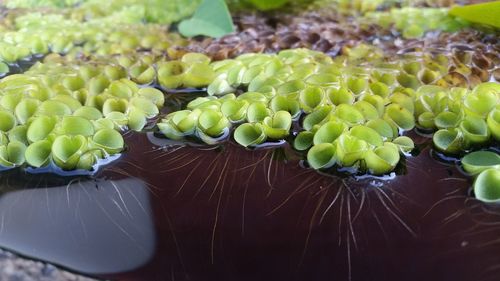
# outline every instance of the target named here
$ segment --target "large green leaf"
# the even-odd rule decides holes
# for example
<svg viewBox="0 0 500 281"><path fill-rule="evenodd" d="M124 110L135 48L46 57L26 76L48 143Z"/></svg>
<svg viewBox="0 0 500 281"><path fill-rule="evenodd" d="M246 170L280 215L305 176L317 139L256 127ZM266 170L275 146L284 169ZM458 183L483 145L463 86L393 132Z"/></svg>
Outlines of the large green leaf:
<svg viewBox="0 0 500 281"><path fill-rule="evenodd" d="M452 8L449 12L450 14L464 19L471 22L476 23L489 25L500 29L500 1L494 1L496 2L478 4L462 6L456 6Z"/></svg>
<svg viewBox="0 0 500 281"><path fill-rule="evenodd" d="M204 35L217 38L225 35L234 31L234 28L231 16L224 0L204 0L198 8L192 18L182 21L179 25L179 32L183 35L189 37L200 35Z"/></svg>

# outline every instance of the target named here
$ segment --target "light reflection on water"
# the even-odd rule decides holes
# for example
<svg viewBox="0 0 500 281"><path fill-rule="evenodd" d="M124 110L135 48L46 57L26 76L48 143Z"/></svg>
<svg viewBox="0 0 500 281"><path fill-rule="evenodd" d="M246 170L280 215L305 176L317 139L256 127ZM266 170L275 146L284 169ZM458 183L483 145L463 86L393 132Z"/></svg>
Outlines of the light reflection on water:
<svg viewBox="0 0 500 281"><path fill-rule="evenodd" d="M117 180L95 180L75 178L66 185L28 189L12 190L0 196L0 245L25 255L48 261L75 270L91 274L108 274L132 270L141 266L148 262L155 252L156 240L149 195L143 181L135 178L128 178ZM2 181L3 186L9 182Z"/></svg>

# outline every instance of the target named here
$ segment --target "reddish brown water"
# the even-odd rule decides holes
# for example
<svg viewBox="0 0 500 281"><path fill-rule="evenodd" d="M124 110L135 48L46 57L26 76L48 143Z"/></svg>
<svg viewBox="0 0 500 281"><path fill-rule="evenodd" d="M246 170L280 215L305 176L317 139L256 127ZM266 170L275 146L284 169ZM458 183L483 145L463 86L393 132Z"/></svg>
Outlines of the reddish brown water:
<svg viewBox="0 0 500 281"><path fill-rule="evenodd" d="M431 157L428 138L415 137L422 150L417 156L408 158L397 176L384 179L373 177L356 178L322 175L301 165L301 156L287 147L248 151L229 142L219 148L162 147L164 140L158 139L151 133L128 133L125 138L129 148L120 159L103 168L93 177L63 177L46 174L30 174L21 169L0 173L0 246L34 258L51 262L74 271L101 278L117 280L402 280L498 280L500 272L500 208L482 204L469 195L470 181L452 164L440 163Z"/></svg>

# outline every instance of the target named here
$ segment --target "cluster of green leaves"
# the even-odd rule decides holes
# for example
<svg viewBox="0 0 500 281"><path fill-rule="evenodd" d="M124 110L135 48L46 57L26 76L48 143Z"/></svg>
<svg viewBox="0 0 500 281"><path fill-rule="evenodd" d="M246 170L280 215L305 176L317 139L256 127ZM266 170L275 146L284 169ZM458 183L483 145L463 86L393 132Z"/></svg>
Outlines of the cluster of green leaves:
<svg viewBox="0 0 500 281"><path fill-rule="evenodd" d="M453 32L469 25L467 21L448 15L448 8L422 8L406 7L404 8L394 8L389 11L378 11L367 13L364 19L371 23L375 23L385 28L388 28L392 26L397 30L401 32L404 38L418 38L423 36L427 31L438 30L449 32Z"/></svg>
<svg viewBox="0 0 500 281"><path fill-rule="evenodd" d="M124 141L119 131L125 129L142 130L148 119L156 116L164 102L163 92L153 88L141 88L133 82L119 76L109 68L100 69L92 65L72 66L65 66L54 63L44 64L39 63L26 73L8 76L0 81L0 166L4 168L18 167L26 162L31 167L42 167L53 163L64 170L82 169L91 170L98 160L121 152L124 147Z"/></svg>
<svg viewBox="0 0 500 281"><path fill-rule="evenodd" d="M35 8L40 7L63 8L68 8L61 11L69 15L68 17L89 20L100 20L114 22L130 22L138 23L142 21L153 23L158 23L167 24L178 21L193 14L196 9L202 0L170 0L166 1L160 0L110 0L106 1L90 0L7 0L5 5L9 8Z"/></svg>
<svg viewBox="0 0 500 281"><path fill-rule="evenodd" d="M277 141L289 138L293 124L305 113L301 126L303 130L296 135L293 143L296 150L307 151L307 160L314 169L322 169L337 165L341 167L351 167L376 174L383 174L392 171L400 160L402 154L410 152L414 147L413 141L401 133L413 129L417 123L419 128L429 130L441 129L434 135L435 148L447 154L488 146L500 133L498 115L499 83L483 83L470 90L466 88L453 88L449 91L438 84L446 83L438 66L449 61L445 56L430 64L410 60L393 64L385 64L370 71L349 67L344 64L350 60L333 60L322 53L301 49L283 51L276 55L264 54L246 54L237 58L209 63L209 59L199 54L188 53L180 62L169 62L178 70L187 68L179 66L181 61L189 61L204 64L206 69L200 77L204 81L196 86L206 86L209 96L197 98L188 104L186 109L168 115L157 125L166 137L177 140L192 136L212 145L228 137L231 126L235 126L234 138L241 146L254 147L267 141ZM455 141L446 135L452 130L450 126L458 127ZM181 80L170 76L176 86L182 86ZM245 93L237 95L238 89L245 89ZM357 58L358 52L353 49L353 55ZM444 143L450 139L450 146ZM438 85L426 85L433 82Z"/></svg>
<svg viewBox="0 0 500 281"><path fill-rule="evenodd" d="M40 57L52 53L64 54L70 57L91 56L89 55L106 56L120 54L127 54L146 49L158 53L164 53L176 46L182 46L188 43L177 33L168 33L164 26L145 24L118 24L92 20L84 22L66 18L62 15L54 14L29 13L17 18L15 24L16 29L0 32L0 76L9 72L9 65L32 56Z"/></svg>
<svg viewBox="0 0 500 281"><path fill-rule="evenodd" d="M235 59L214 62L210 65L215 73L213 81L208 84L208 92L210 96L197 98L188 104L186 109L168 115L157 125L168 138L179 140L188 136L197 137L207 143L212 144L228 136L227 132L232 125L237 125L233 137L241 146L254 147L267 141L278 141L289 137L292 123L298 120L302 113L307 114L301 125L304 130L297 135L294 142L295 148L299 150L309 150L308 159L311 166L316 169L328 168L336 163L342 166L356 167L378 175L392 171L400 159L400 153L406 153L412 150L414 146L410 138L399 136L400 131L412 129L414 125L414 116L406 107L409 99L403 87L395 88L396 79L391 79L379 74L379 79L369 83L367 76L347 74L347 69L324 54L304 49L282 51L278 55L258 54L246 54ZM248 91L237 96L234 94L238 88L244 88ZM386 106L389 100L394 103Z"/></svg>
<svg viewBox="0 0 500 281"><path fill-rule="evenodd" d="M425 86L418 89L415 96L415 116L417 117L418 127L430 131L438 131L434 133L433 141L436 148L443 153L456 155L472 149L489 145L493 140L500 141L500 84L492 82L487 82L477 86L472 90L461 88L453 88L448 90L438 86Z"/></svg>
<svg viewBox="0 0 500 281"><path fill-rule="evenodd" d="M500 154L490 151L477 151L469 154L464 157L461 162L464 169L466 171L471 175L476 177L474 183L473 189L476 196L480 201L491 203L500 203Z"/></svg>
<svg viewBox="0 0 500 281"><path fill-rule="evenodd" d="M47 7L52 7L61 8L75 5L83 2L86 0L6 0L5 3L6 7L11 8L26 8Z"/></svg>

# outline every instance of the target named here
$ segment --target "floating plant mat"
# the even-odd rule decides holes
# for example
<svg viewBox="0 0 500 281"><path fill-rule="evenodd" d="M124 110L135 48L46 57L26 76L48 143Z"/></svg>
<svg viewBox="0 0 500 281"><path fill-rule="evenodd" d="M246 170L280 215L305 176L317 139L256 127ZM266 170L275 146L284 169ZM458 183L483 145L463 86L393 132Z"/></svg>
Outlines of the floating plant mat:
<svg viewBox="0 0 500 281"><path fill-rule="evenodd" d="M188 40L164 26L144 23L158 20L149 8L136 14L124 9L109 17L101 8L83 4L74 9L14 12L2 23L1 72L7 76L0 81L0 246L88 275L111 280L366 280L368 275L375 280L496 280L498 276L498 191L499 89L499 36L466 29L453 33L435 31L437 26L446 31L465 28L468 24L450 19L445 10L403 9L366 15L365 20L391 20L389 27L369 25L335 13L328 17L314 11L290 17L279 13L236 17L237 32L217 39ZM420 22L406 21L415 14ZM425 21L431 14L437 21Z"/></svg>
<svg viewBox="0 0 500 281"><path fill-rule="evenodd" d="M166 146L166 140L151 133L130 132L124 138L129 148L121 158L102 168L93 176L60 177L53 174L27 174L19 169L2 172L0 180L4 192L0 200L0 211L4 222L0 236L2 246L31 257L48 261L81 273L112 280L162 280L165 275L175 279L214 280L304 280L313 276L320 281L336 274L343 280L364 280L368 274L376 279L395 280L415 280L452 277L458 280L474 280L478 275L495 278L497 271L484 272L483 266L495 266L497 249L496 236L497 207L483 205L468 195L472 180L460 170L458 163L442 162L431 150L431 138L410 134L420 151L400 165L395 176L385 177L364 176L354 177L338 174L322 174L304 167L303 156L288 146L247 151L232 141L216 146ZM184 108L195 96L189 93L168 93L163 112L172 112ZM456 263L466 262L471 266L457 268Z"/></svg>

